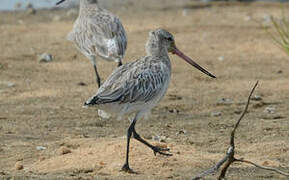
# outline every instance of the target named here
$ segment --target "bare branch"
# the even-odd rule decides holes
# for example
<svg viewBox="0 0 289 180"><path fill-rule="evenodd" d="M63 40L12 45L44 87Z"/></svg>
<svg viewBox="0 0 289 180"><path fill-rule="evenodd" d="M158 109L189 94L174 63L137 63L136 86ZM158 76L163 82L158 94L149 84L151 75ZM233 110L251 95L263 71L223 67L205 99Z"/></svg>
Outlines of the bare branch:
<svg viewBox="0 0 289 180"><path fill-rule="evenodd" d="M217 162L215 166L212 167L205 171L204 171L192 179L193 180L197 180L201 179L201 178L206 176L212 174L216 173L223 164L228 160L231 155L233 151L233 148L230 146L227 152L225 157L218 162Z"/></svg>
<svg viewBox="0 0 289 180"><path fill-rule="evenodd" d="M235 159L235 161L243 162L249 164L254 165L254 166L259 168L262 169L276 172L277 173L281 174L285 176L289 176L289 173L281 171L281 170L275 168L263 166L259 165L247 160L241 159Z"/></svg>
<svg viewBox="0 0 289 180"><path fill-rule="evenodd" d="M246 113L247 112L251 97L254 91L258 84L258 81L257 81L254 86L250 93L249 97L248 98L247 103L244 110L238 120L234 127L233 131L231 133L230 145L233 146L234 146L234 140L235 132L238 127L240 122L243 118Z"/></svg>
<svg viewBox="0 0 289 180"><path fill-rule="evenodd" d="M240 122L243 118L247 111L250 101L252 95L254 91L258 84L258 81L257 81L252 89L248 98L247 103L244 110L238 120L234 127L234 128L231 133L230 144L230 145L227 152L225 157L218 162L217 163L216 165L201 173L195 177L194 176L193 180L197 180L210 174L213 174L218 171L221 166L225 163L225 165L219 177L219 179L220 179L224 178L228 167L235 161L234 154L235 145L234 144L234 140L235 132L238 127Z"/></svg>
<svg viewBox="0 0 289 180"><path fill-rule="evenodd" d="M227 170L231 164L237 161L247 163L259 168L276 172L285 176L289 176L289 173L284 172L275 168L262 166L256 164L250 161L241 159L237 159L234 157L235 151L235 143L234 145L235 132L239 125L241 121L247 112L251 97L254 91L258 84L258 81L257 81L251 91L248 98L247 103L244 109L244 110L236 123L231 133L230 141L230 145L227 152L225 157L219 161L216 165L201 173L195 177L194 176L193 180L197 180L202 178L210 174L212 174L218 171L219 168L224 164L225 164L223 167L219 177L218 176L218 180L224 179L226 174Z"/></svg>
<svg viewBox="0 0 289 180"><path fill-rule="evenodd" d="M232 148L232 152L229 157L227 162L225 164L218 179L220 180L225 178L225 177L227 170L229 167L235 160L234 156L235 152L234 150L235 148L234 140L235 136L235 132L239 125L241 121L247 112L249 105L251 97L254 91L258 84L258 81L257 81L251 91L247 100L247 103L242 113L234 127L234 128L231 133L230 142L230 148Z"/></svg>
<svg viewBox="0 0 289 180"><path fill-rule="evenodd" d="M244 110L238 120L234 127L234 128L231 133L230 144L230 145L227 152L225 157L219 161L216 165L212 167L193 178L193 180L197 180L210 174L212 174L218 171L221 166L225 163L225 166L224 166L220 175L218 179L223 179L229 166L235 161L234 155L234 151L235 147L234 142L235 132L238 127L240 122L246 113L250 102L251 96L253 93L258 84L258 81L257 81L252 89L248 98L247 103Z"/></svg>

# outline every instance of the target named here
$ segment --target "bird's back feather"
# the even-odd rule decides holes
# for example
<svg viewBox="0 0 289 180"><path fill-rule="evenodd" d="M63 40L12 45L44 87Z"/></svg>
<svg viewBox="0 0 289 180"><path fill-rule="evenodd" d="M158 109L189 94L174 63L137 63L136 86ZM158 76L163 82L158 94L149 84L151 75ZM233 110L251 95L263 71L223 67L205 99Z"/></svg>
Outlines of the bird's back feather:
<svg viewBox="0 0 289 180"><path fill-rule="evenodd" d="M73 41L78 48L83 53L87 56L94 56L98 55L108 60L115 60L113 61L121 60L124 56L126 50L127 44L126 34L124 29L119 19L115 16L109 12L105 10L99 10L97 11L93 11L84 15L80 15L74 24L73 30L68 34L67 39Z"/></svg>
<svg viewBox="0 0 289 180"><path fill-rule="evenodd" d="M95 96L89 99L86 103L86 105L94 105L105 104L109 103L116 102L120 104L127 103L147 102L154 99L158 96L163 96L164 93L163 90L166 86L164 85L169 83L170 75L170 63L169 65L158 58L162 57L147 56L138 60L124 65L116 69L108 78L100 88Z"/></svg>

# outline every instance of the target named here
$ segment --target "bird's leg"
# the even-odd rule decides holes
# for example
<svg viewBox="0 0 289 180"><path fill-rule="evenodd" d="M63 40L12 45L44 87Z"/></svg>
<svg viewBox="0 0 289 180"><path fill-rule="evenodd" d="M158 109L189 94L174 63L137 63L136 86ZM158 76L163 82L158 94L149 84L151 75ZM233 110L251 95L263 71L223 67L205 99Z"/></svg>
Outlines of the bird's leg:
<svg viewBox="0 0 289 180"><path fill-rule="evenodd" d="M100 77L98 73L96 65L94 63L94 68L96 75L96 81L98 85L99 88L101 86L101 82Z"/></svg>
<svg viewBox="0 0 289 180"><path fill-rule="evenodd" d="M142 143L149 147L153 150L155 156L158 153L162 155L168 156L172 156L172 154L165 153L162 151L168 151L171 149L167 148L162 148L158 146L154 146L149 143L140 137L140 136L136 131L134 127L134 125L132 130L133 134L133 137Z"/></svg>
<svg viewBox="0 0 289 180"><path fill-rule="evenodd" d="M118 63L118 67L122 66L122 62L120 60Z"/></svg>
<svg viewBox="0 0 289 180"><path fill-rule="evenodd" d="M132 173L134 172L130 169L129 164L129 149L130 139L134 128L136 121L136 117L131 123L127 131L127 145L126 158L125 163L122 168L121 170L127 172Z"/></svg>

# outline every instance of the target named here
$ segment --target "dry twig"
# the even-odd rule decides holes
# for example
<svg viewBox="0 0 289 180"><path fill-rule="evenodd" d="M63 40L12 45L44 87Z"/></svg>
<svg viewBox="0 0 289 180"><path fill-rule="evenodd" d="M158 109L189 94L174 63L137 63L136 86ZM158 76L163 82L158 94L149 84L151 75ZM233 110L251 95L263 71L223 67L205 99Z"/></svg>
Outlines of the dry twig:
<svg viewBox="0 0 289 180"><path fill-rule="evenodd" d="M252 95L254 91L258 84L258 81L257 81L252 89L248 98L247 103L244 110L238 120L234 127L234 128L231 133L230 141L230 145L227 152L225 157L218 162L217 163L216 165L201 173L192 179L193 180L197 180L202 178L210 174L213 174L217 172L221 166L225 163L225 164L222 169L221 172L220 176L218 178L219 180L224 179L226 174L227 170L232 163L238 161L238 162L242 162L253 165L256 167L263 169L272 171L276 172L285 176L289 176L289 173L284 172L280 170L270 167L261 166L254 163L250 161L241 159L237 159L234 157L235 151L235 143L234 145L235 132L238 127L240 122L243 118L247 111L250 101Z"/></svg>

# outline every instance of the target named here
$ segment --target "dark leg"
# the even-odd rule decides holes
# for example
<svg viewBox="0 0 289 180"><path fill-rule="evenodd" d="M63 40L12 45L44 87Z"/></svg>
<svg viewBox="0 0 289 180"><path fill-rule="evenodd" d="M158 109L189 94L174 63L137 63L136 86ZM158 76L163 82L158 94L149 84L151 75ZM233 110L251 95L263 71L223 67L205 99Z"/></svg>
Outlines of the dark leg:
<svg viewBox="0 0 289 180"><path fill-rule="evenodd" d="M141 142L142 143L149 147L153 150L155 156L158 153L162 155L168 156L172 156L172 154L165 153L162 151L168 151L171 149L167 148L163 148L156 146L154 146L150 144L146 141L140 137L140 136L135 130L134 125L133 128L133 134L134 138Z"/></svg>
<svg viewBox="0 0 289 180"><path fill-rule="evenodd" d="M118 63L118 67L122 66L122 62L120 60Z"/></svg>
<svg viewBox="0 0 289 180"><path fill-rule="evenodd" d="M133 137L153 150L155 155L158 153L162 155L171 156L173 155L171 154L165 153L162 151L169 151L169 149L167 148L163 148L156 146L154 146L150 144L146 141L140 137L140 135L136 132L135 127L136 122L138 118L139 114L137 113L135 117L131 123L127 131L127 144L126 159L125 163L122 168L121 170L126 172L133 173L135 173L130 169L129 164L129 149L130 139L133 133Z"/></svg>
<svg viewBox="0 0 289 180"><path fill-rule="evenodd" d="M101 86L101 82L97 69L96 65L94 65L94 69L96 74L96 81L98 85L99 88Z"/></svg>
<svg viewBox="0 0 289 180"><path fill-rule="evenodd" d="M129 164L129 149L130 139L134 128L136 121L136 117L131 123L127 131L127 145L126 158L125 163L122 168L121 170L127 172L132 173L134 172L130 169Z"/></svg>

